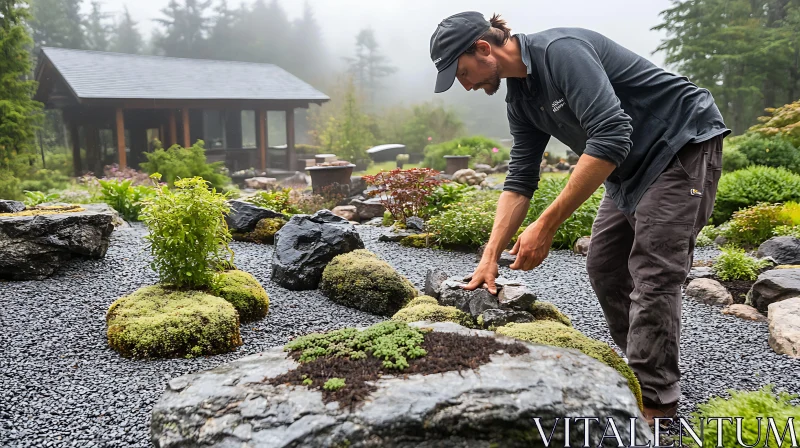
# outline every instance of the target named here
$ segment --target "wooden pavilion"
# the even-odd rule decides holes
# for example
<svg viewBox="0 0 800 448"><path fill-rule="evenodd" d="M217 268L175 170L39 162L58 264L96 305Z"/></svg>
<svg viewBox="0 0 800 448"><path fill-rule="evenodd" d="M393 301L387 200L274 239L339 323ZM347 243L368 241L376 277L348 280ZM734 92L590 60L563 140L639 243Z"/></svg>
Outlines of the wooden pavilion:
<svg viewBox="0 0 800 448"><path fill-rule="evenodd" d="M91 171L101 177L105 165L116 162L122 167L138 167L156 137L166 147L177 143L187 148L200 139L205 141L206 155L209 161L223 160L231 172L252 168L265 172L270 168L296 171L294 110L329 101L329 97L278 66L230 61L173 58L43 47L34 73L39 86L34 98L50 109L60 109L70 132L75 176ZM268 157L269 137L267 122L268 112L285 113L286 144L278 147L278 161ZM101 141L111 142L107 148ZM80 157L83 146L86 155Z"/></svg>

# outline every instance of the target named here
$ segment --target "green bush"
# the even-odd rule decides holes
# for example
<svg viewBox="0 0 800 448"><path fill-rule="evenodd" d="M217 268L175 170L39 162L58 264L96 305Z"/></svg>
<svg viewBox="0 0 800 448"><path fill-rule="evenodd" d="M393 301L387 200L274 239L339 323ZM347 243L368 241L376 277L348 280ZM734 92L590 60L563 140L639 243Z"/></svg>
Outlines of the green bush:
<svg viewBox="0 0 800 448"><path fill-rule="evenodd" d="M718 235L713 225L707 225L700 231L697 237L695 244L696 247L704 247L713 246L715 239Z"/></svg>
<svg viewBox="0 0 800 448"><path fill-rule="evenodd" d="M434 145L427 146L424 150L424 154L423 166L440 171L444 171L446 167L446 160L443 156L450 155L471 155L470 166L477 164L485 164L494 166L510 158L510 150L503 146L497 141L480 136L470 137L460 138Z"/></svg>
<svg viewBox="0 0 800 448"><path fill-rule="evenodd" d="M761 202L774 203L780 203L800 200L800 175L791 172L783 168L756 166L751 166L744 169L724 174L720 179L712 218L714 224L718 225L730 219L735 211L755 205Z"/></svg>
<svg viewBox="0 0 800 448"><path fill-rule="evenodd" d="M734 147L725 146L723 149L722 162L722 172L725 173L742 169L750 165L750 163L745 155L740 152Z"/></svg>
<svg viewBox="0 0 800 448"><path fill-rule="evenodd" d="M585 236L590 236L593 222L597 215L598 209L604 193L604 188L602 186L569 217L559 227L553 239L553 248L560 249L571 249L579 238ZM533 196L527 215L522 227L526 227L535 221L557 197L566 186L569 179L568 177L551 177L539 180L539 185Z"/></svg>
<svg viewBox="0 0 800 448"><path fill-rule="evenodd" d="M155 196L155 191L152 187L148 187L143 185L137 186L133 186L131 180L120 181L114 180L107 180L97 179L101 186L100 199L118 212L125 220L132 221L138 221L143 205L143 201L150 199Z"/></svg>
<svg viewBox="0 0 800 448"><path fill-rule="evenodd" d="M615 369L627 380L630 389L636 399L641 410L642 406L642 397L640 385L634 373L624 360L606 343L589 338L576 329L551 320L540 320L529 323L510 323L504 326L497 328L496 332L502 335L515 338L536 344L540 344L566 348L575 349Z"/></svg>
<svg viewBox="0 0 800 448"><path fill-rule="evenodd" d="M464 195L471 191L475 191L476 187L454 182L446 182L436 188L427 198L427 204L423 209L423 213L424 217L431 217L443 212L446 206L452 204L456 203L463 199Z"/></svg>
<svg viewBox="0 0 800 448"><path fill-rule="evenodd" d="M40 191L27 191L27 190L23 192L25 197L24 202L27 207L33 207L45 203L57 201L60 197L57 193L53 193L47 194Z"/></svg>
<svg viewBox="0 0 800 448"><path fill-rule="evenodd" d="M23 194L19 179L13 175L11 171L0 169L0 199L13 200L21 199Z"/></svg>
<svg viewBox="0 0 800 448"><path fill-rule="evenodd" d="M762 203L757 205L735 212L729 224L720 234L726 238L727 242L734 245L750 247L759 245L774 235L774 229L778 227L791 224L791 220L783 215L783 206L780 204L770 204Z"/></svg>
<svg viewBox="0 0 800 448"><path fill-rule="evenodd" d="M371 313L390 317L412 299L418 295L412 283L396 271L387 263L365 249L358 249L354 251L336 256L324 269L319 287L323 293L335 302Z"/></svg>
<svg viewBox="0 0 800 448"><path fill-rule="evenodd" d="M292 189L284 189L286 190L265 191L261 191L246 199L246 201L254 205L280 213L287 215L301 214L303 212L297 206L292 203L291 196Z"/></svg>
<svg viewBox="0 0 800 448"><path fill-rule="evenodd" d="M428 230L434 234L439 244L445 246L457 246L478 247L487 243L493 227L500 191L478 191L465 194L461 201L444 206L444 211L430 219L427 225Z"/></svg>
<svg viewBox="0 0 800 448"><path fill-rule="evenodd" d="M48 192L65 189L69 183L69 177L58 171L44 169L40 169L35 171L21 181L20 188L23 190Z"/></svg>
<svg viewBox="0 0 800 448"><path fill-rule="evenodd" d="M800 173L800 150L793 145L790 141L780 136L764 137L757 134L746 134L736 139L737 151L746 157L749 164L776 167L782 167L788 170L796 173Z"/></svg>
<svg viewBox="0 0 800 448"><path fill-rule="evenodd" d="M149 174L159 173L169 186L173 187L177 179L200 177L207 181L215 188L220 190L230 183L230 179L222 173L224 166L223 162L208 163L206 159L203 140L199 140L189 148L184 148L176 144L167 149L158 147L151 153L144 153L147 161L140 164L141 168Z"/></svg>
<svg viewBox="0 0 800 448"><path fill-rule="evenodd" d="M231 270L220 273L218 281L214 286L213 290L215 295L220 297L231 303L237 311L239 315L240 322L245 323L261 319L267 315L269 304L269 299L267 293L257 279L250 274L246 272L238 270Z"/></svg>
<svg viewBox="0 0 800 448"><path fill-rule="evenodd" d="M793 447L791 434L800 434L800 408L790 403L799 396L782 392L777 394L773 392L773 385L766 385L755 391L741 391L729 390L730 398L713 397L706 402L697 405L697 410L693 412L688 420L702 442L702 448L747 446ZM780 446L773 430L769 425L768 418L772 418L779 437L786 432ZM684 446L697 446L690 434L686 434L681 441ZM736 418L741 417L741 444L738 439ZM718 424L722 425L722 438L718 440ZM714 417L729 417L735 419L718 421ZM704 429L703 434L699 434L702 421ZM791 420L793 431L788 427Z"/></svg>
<svg viewBox="0 0 800 448"><path fill-rule="evenodd" d="M800 226L791 226L785 225L776 227L773 231L773 236L790 236L796 238L800 238Z"/></svg>
<svg viewBox="0 0 800 448"><path fill-rule="evenodd" d="M148 228L150 233L145 237L149 241L153 259L151 266L159 274L161 282L179 288L203 289L211 286L215 275L215 267L228 260L232 262L234 256L228 246L231 236L224 217L230 210L224 194L217 193L215 189L209 190L207 181L197 177L177 180L173 191L164 186L157 190L156 197L147 203L142 211L141 218Z"/></svg>
<svg viewBox="0 0 800 448"><path fill-rule="evenodd" d="M769 262L765 260L760 261L747 255L744 249L731 246L722 247L722 253L714 260L713 267L714 273L720 280L725 281L740 280L755 281L758 277L760 270L767 266Z"/></svg>
<svg viewBox="0 0 800 448"><path fill-rule="evenodd" d="M137 358L178 357L193 357L230 352L243 343L238 329L240 323L235 308L222 298L198 291L176 291L157 286L146 286L113 302L106 314L108 344L126 357Z"/></svg>

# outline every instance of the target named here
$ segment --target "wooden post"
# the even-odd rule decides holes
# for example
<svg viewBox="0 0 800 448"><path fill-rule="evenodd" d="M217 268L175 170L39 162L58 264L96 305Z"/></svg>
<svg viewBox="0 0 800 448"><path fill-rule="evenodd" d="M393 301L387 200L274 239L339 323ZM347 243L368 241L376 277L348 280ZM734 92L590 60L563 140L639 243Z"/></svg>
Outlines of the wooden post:
<svg viewBox="0 0 800 448"><path fill-rule="evenodd" d="M266 128L266 110L257 110L258 134L258 146L260 154L260 167L262 172L266 172L267 168L266 151L268 144Z"/></svg>
<svg viewBox="0 0 800 448"><path fill-rule="evenodd" d="M177 143L178 138L177 137L177 126L176 121L175 110L171 109L169 111L169 127L170 131L169 140L166 146L169 147Z"/></svg>
<svg viewBox="0 0 800 448"><path fill-rule="evenodd" d="M116 135L119 166L120 170L126 168L126 162L127 164L126 155L124 119L123 108L116 108Z"/></svg>
<svg viewBox="0 0 800 448"><path fill-rule="evenodd" d="M190 147L190 127L189 110L185 106L182 110L182 116L183 138L183 144L184 148Z"/></svg>
<svg viewBox="0 0 800 448"><path fill-rule="evenodd" d="M79 127L77 122L72 121L74 122L70 122L70 135L72 147L73 163L74 174L77 178L82 175L81 161L80 142Z"/></svg>
<svg viewBox="0 0 800 448"><path fill-rule="evenodd" d="M286 131L287 153L288 161L287 165L290 171L296 171L295 139L295 125L294 108L291 108L286 111Z"/></svg>

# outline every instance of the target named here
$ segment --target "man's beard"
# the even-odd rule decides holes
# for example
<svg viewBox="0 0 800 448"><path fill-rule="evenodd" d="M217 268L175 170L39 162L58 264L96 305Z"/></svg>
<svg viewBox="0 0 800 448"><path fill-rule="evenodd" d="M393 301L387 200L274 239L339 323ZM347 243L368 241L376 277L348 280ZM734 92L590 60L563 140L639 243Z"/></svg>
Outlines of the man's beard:
<svg viewBox="0 0 800 448"><path fill-rule="evenodd" d="M492 95L497 92L500 86L500 79L496 64L492 61L488 60L482 63L487 66L492 70L492 74L486 79L474 86L474 90L477 90L483 87L487 95Z"/></svg>

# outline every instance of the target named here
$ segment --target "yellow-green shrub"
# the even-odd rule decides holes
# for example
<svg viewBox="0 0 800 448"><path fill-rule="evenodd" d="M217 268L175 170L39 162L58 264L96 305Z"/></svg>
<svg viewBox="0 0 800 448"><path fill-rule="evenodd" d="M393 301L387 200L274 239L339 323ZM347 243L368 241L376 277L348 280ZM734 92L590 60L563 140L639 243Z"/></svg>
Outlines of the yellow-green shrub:
<svg viewBox="0 0 800 448"><path fill-rule="evenodd" d="M267 293L257 279L250 274L246 272L238 270L232 270L220 273L213 289L214 294L226 300L232 304L239 314L240 322L244 323L261 319L267 315L269 304L269 299Z"/></svg>
<svg viewBox="0 0 800 448"><path fill-rule="evenodd" d="M721 233L729 244L748 247L757 246L773 236L774 229L778 227L791 224L791 218L785 215L784 205L761 203L754 206L734 212L733 217L726 228Z"/></svg>

